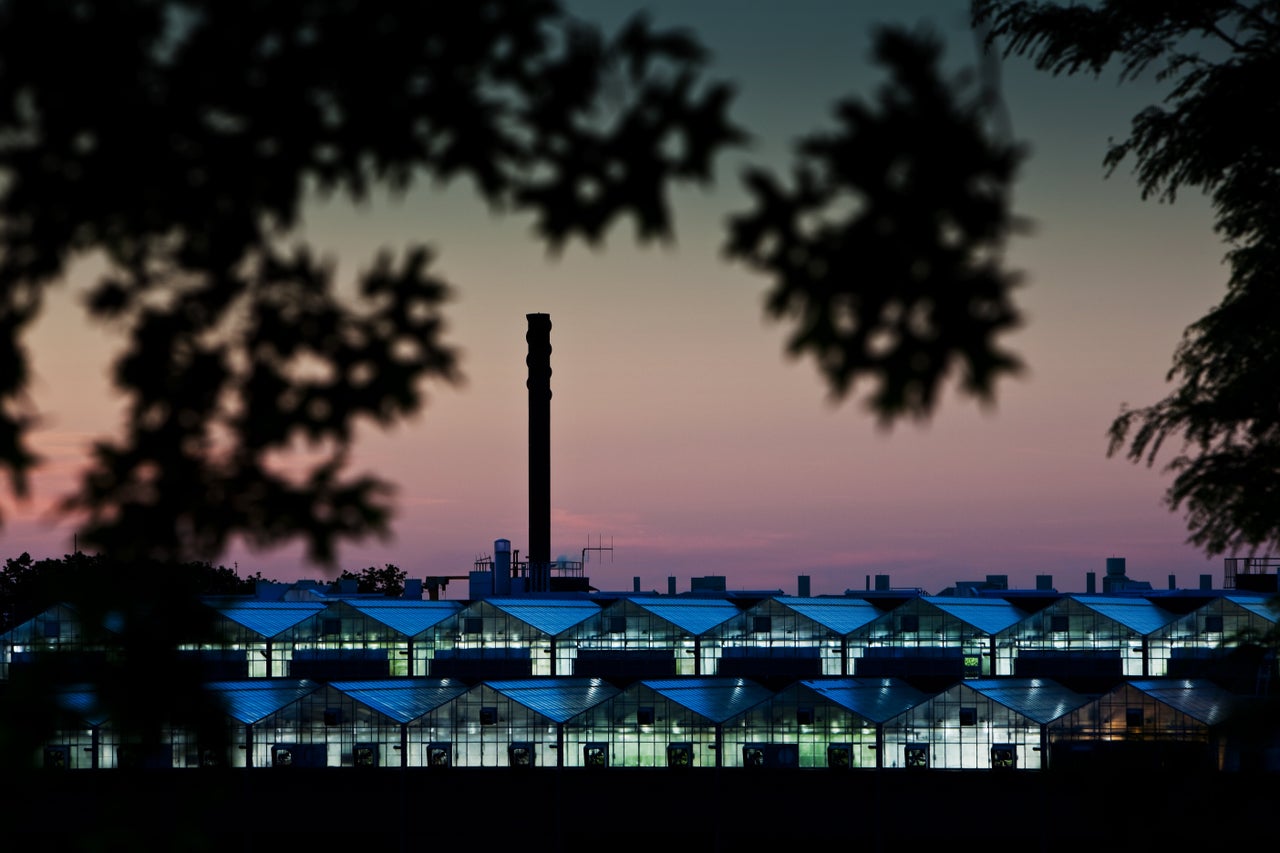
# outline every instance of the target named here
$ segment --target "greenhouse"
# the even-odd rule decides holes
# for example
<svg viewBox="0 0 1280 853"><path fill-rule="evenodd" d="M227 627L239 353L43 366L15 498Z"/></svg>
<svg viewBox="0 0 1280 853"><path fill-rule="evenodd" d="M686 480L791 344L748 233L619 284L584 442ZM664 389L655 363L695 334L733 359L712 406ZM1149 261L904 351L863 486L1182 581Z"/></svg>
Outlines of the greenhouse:
<svg viewBox="0 0 1280 853"><path fill-rule="evenodd" d="M219 667L224 679L290 677L296 628L326 610L325 603L246 600L218 600L211 605L215 612L215 631L221 639L218 648L186 647L190 651L207 653L222 660L224 665Z"/></svg>
<svg viewBox="0 0 1280 853"><path fill-rule="evenodd" d="M1134 597L1071 595L1061 599L1001 635L1016 644L1015 674L1026 677L1062 678L1071 675L1111 679L1142 677L1152 674L1147 638L1177 618L1174 614L1142 598Z"/></svg>
<svg viewBox="0 0 1280 853"><path fill-rule="evenodd" d="M724 623L713 632L721 647L721 660L717 674L724 676L766 677L771 676L796 678L847 675L849 671L849 635L881 616L884 612L866 600L854 598L802 598L774 597L757 604Z"/></svg>
<svg viewBox="0 0 1280 853"><path fill-rule="evenodd" d="M608 736L600 738L608 747L607 765L611 766L648 767L742 766L743 747L764 739L760 732L747 726L741 718L747 711L772 697L773 693L755 682L744 679L693 677L636 682L600 707L609 723Z"/></svg>
<svg viewBox="0 0 1280 853"><path fill-rule="evenodd" d="M31 661L36 654L48 652L71 652L82 659L105 658L107 646L99 642L90 642L86 637L79 613L69 604L57 604L0 635L0 682L9 679L11 666L20 666Z"/></svg>
<svg viewBox="0 0 1280 853"><path fill-rule="evenodd" d="M1012 669L1013 648L997 639L1007 629L1026 618L1026 613L1001 599L933 597L920 596L911 599L853 632L849 635L849 652L854 658L853 674L862 677L924 676L946 681L1009 674Z"/></svg>
<svg viewBox="0 0 1280 853"><path fill-rule="evenodd" d="M1242 703L1236 696L1206 679L1140 679L1127 682L1065 715L1050 726L1049 732L1056 762L1060 765L1087 755L1128 763L1147 764L1154 767L1176 765L1222 769L1225 749L1217 730Z"/></svg>
<svg viewBox="0 0 1280 853"><path fill-rule="evenodd" d="M876 768L883 751L883 723L928 700L930 696L898 679L827 678L798 682L778 692L768 701L752 708L742 718L746 731L757 734L758 741L744 745L744 763L748 766L782 766L848 768Z"/></svg>
<svg viewBox="0 0 1280 853"><path fill-rule="evenodd" d="M457 631L452 637L440 636L431 673L438 676L507 679L572 674L577 648L570 638L570 631L600 613L600 606L591 601L573 598L493 598L477 601L464 608L457 616Z"/></svg>
<svg viewBox="0 0 1280 853"><path fill-rule="evenodd" d="M632 677L695 676L715 673L721 645L714 637L714 629L740 614L741 610L731 602L719 599L632 596L620 599L604 609L598 619L583 623L573 635L578 657L577 675L617 674Z"/></svg>
<svg viewBox="0 0 1280 853"><path fill-rule="evenodd" d="M884 766L917 769L1041 769L1049 742L1048 726L1089 699L1051 681L1038 679L998 678L964 681L887 721L884 725Z"/></svg>
<svg viewBox="0 0 1280 853"><path fill-rule="evenodd" d="M598 740L606 729L606 717L597 717L592 710L618 694L618 689L599 679L559 678L484 682L440 707L439 717L443 726L440 746L448 745L452 751L445 762L462 767L501 767L574 766L597 763ZM440 755L428 762L432 766L440 766Z"/></svg>
<svg viewBox="0 0 1280 853"><path fill-rule="evenodd" d="M1214 598L1191 613L1179 617L1153 632L1148 639L1152 676L1169 676L1182 678L1203 677L1212 673L1219 683L1229 680L1244 690L1254 690L1276 673L1275 657L1265 654L1265 644L1275 635L1280 615L1271 605L1272 597L1253 594L1232 594Z"/></svg>

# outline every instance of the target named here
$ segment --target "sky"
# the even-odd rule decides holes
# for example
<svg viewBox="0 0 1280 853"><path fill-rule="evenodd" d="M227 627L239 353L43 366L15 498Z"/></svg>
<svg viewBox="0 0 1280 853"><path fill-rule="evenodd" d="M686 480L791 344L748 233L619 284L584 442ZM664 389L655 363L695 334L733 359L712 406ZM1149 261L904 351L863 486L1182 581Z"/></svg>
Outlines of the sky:
<svg viewBox="0 0 1280 853"><path fill-rule="evenodd" d="M236 545L215 561L249 574L293 580L394 563L412 576L465 574L501 537L527 549L526 318L544 312L552 317L552 551L578 560L587 545L612 545L612 552L591 553L586 572L597 589L666 589L669 576L685 591L692 576L724 575L729 589L796 589L805 574L815 595L863 589L874 575L889 574L892 586L937 592L956 583L1002 573L1016 589L1049 574L1060 591L1083 591L1087 572L1104 573L1106 557L1124 557L1131 578L1191 588L1207 573L1221 586L1223 562L1187 545L1184 519L1163 503L1168 474L1107 455L1106 429L1123 404L1145 406L1168 393L1165 376L1183 330L1220 300L1227 276L1207 201L1192 192L1171 205L1144 200L1125 166L1107 178L1102 162L1108 139L1125 135L1131 115L1164 93L1156 81L1050 77L1017 60L1003 63L1004 92L1015 135L1031 147L1013 201L1035 229L1011 243L1007 261L1026 276L1015 297L1027 323L999 340L1028 364L1022 377L1001 382L990 409L948 393L931 420L882 429L857 398L832 402L812 363L784 356L786 329L764 318L766 279L722 257L726 219L750 206L739 177L748 164L785 170L795 138L833 126L830 109L842 97L870 97L883 78L868 60L875 24L924 25L946 38L948 63L965 66L977 58L964 0L875 4L831 0L658 2L578 1L569 10L611 31L642 7L658 26L690 27L712 52L706 76L736 83L732 117L752 133L752 143L721 158L713 186L673 193L676 237L667 245L639 245L625 221L595 250L576 243L556 258L532 237L529 217L492 215L463 185L442 190L424 184L402 199L379 197L362 206L313 199L302 233L351 279L381 250L426 240L437 252L436 270L456 287L446 339L461 350L465 384L428 386L428 404L417 417L386 432L363 430L353 462L398 484L392 538L344 545L335 567L308 566L299 546L258 553ZM52 296L27 342L34 366L33 398L45 420L34 442L46 460L25 503L1 496L0 556L56 557L73 551L73 526L49 511L73 486L90 442L118 428L122 403L108 389L107 370L116 340L108 329L87 326L79 301L93 268L81 264ZM465 598L466 582L456 581L445 595Z"/></svg>

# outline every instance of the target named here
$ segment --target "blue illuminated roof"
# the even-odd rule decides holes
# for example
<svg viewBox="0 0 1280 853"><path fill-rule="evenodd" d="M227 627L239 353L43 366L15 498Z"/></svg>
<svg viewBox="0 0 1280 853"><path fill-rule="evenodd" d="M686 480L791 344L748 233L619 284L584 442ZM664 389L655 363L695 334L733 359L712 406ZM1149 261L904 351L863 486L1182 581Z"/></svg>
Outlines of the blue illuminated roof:
<svg viewBox="0 0 1280 853"><path fill-rule="evenodd" d="M461 602L399 599L348 599L341 599L352 608L406 636L412 637L434 626L460 611L462 607Z"/></svg>
<svg viewBox="0 0 1280 853"><path fill-rule="evenodd" d="M397 678L380 680L340 681L330 682L331 687L374 710L400 723L408 723L432 711L470 689L464 683L450 679Z"/></svg>
<svg viewBox="0 0 1280 853"><path fill-rule="evenodd" d="M1028 614L1005 601L997 599L972 598L961 599L946 597L923 597L921 600L973 627L987 634L995 634L1025 619Z"/></svg>
<svg viewBox="0 0 1280 853"><path fill-rule="evenodd" d="M590 601L570 599L486 599L485 602L544 633L554 636L558 635L598 613L600 609L598 605Z"/></svg>
<svg viewBox="0 0 1280 853"><path fill-rule="evenodd" d="M91 686L85 685L68 687L58 690L55 698L55 702L59 710L69 713L86 723L93 726L102 725L109 718L99 699L97 689Z"/></svg>
<svg viewBox="0 0 1280 853"><path fill-rule="evenodd" d="M846 635L879 617L883 612L865 599L809 598L775 598L777 603L790 609L837 634Z"/></svg>
<svg viewBox="0 0 1280 853"><path fill-rule="evenodd" d="M966 680L962 685L1040 724L1047 724L1088 703L1090 699L1048 679L1024 678Z"/></svg>
<svg viewBox="0 0 1280 853"><path fill-rule="evenodd" d="M221 602L212 605L217 612L226 618L266 638L274 637L295 626L325 609L326 604L315 602L306 602L262 601L247 601Z"/></svg>
<svg viewBox="0 0 1280 853"><path fill-rule="evenodd" d="M212 682L206 685L206 689L218 695L228 715L245 724L252 724L279 710L285 706L319 689L320 685L316 682L305 679L251 679L253 680Z"/></svg>
<svg viewBox="0 0 1280 853"><path fill-rule="evenodd" d="M713 628L738 615L742 612L737 606L727 601L716 599L657 599L636 597L627 599L633 604L695 636L702 635Z"/></svg>
<svg viewBox="0 0 1280 853"><path fill-rule="evenodd" d="M1150 634L1177 618L1175 614L1158 607L1146 599L1139 598L1096 596L1070 596L1071 600L1112 620L1141 635Z"/></svg>
<svg viewBox="0 0 1280 853"><path fill-rule="evenodd" d="M801 686L873 723L882 723L928 700L931 696L898 679L892 678L842 678L838 679L808 680L800 682Z"/></svg>
<svg viewBox="0 0 1280 853"><path fill-rule="evenodd" d="M1268 596L1227 595L1225 599L1248 611L1273 623L1280 620L1280 613L1272 606L1273 596Z"/></svg>
<svg viewBox="0 0 1280 853"><path fill-rule="evenodd" d="M1142 679L1128 682L1131 687L1206 725L1213 725L1223 722L1238 704L1237 698L1228 691L1205 679Z"/></svg>
<svg viewBox="0 0 1280 853"><path fill-rule="evenodd" d="M557 723L563 723L617 694L619 690L602 679L586 678L564 678L555 680L531 679L485 682L485 686L506 697Z"/></svg>
<svg viewBox="0 0 1280 853"><path fill-rule="evenodd" d="M642 684L667 699L676 703L717 724L723 723L773 696L773 692L754 682L738 678L683 678L645 681Z"/></svg>

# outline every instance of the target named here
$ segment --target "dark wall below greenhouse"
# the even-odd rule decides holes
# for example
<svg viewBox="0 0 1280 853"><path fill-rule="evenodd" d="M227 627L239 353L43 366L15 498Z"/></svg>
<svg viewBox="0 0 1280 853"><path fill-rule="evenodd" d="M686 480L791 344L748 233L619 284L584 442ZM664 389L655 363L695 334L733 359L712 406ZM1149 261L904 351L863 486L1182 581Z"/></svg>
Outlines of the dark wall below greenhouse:
<svg viewBox="0 0 1280 853"><path fill-rule="evenodd" d="M4 777L0 790L6 813L5 835L16 850L237 850L376 851L427 850L441 843L535 851L693 850L697 851L794 850L800 846L894 852L912 849L1064 851L1222 849L1256 839L1269 823L1278 781L1275 775L1084 772L1073 773L908 771L531 769L453 769L443 770L81 771Z"/></svg>

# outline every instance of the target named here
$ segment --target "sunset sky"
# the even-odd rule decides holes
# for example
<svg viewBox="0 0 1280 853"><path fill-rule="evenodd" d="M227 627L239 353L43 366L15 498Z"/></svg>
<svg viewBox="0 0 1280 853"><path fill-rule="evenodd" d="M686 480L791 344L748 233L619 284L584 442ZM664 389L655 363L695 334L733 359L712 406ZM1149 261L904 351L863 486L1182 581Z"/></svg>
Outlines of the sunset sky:
<svg viewBox="0 0 1280 853"><path fill-rule="evenodd" d="M768 281L722 258L726 217L749 206L738 176L749 163L785 169L795 137L831 127L831 107L840 97L870 97L882 78L868 61L873 23L929 24L948 39L948 62L960 66L976 58L964 0L878 4L809 0L645 3L656 24L691 27L714 54L708 75L738 84L732 117L753 134L752 144L721 159L714 188L684 190L674 197L677 237L672 245L640 247L624 222L598 251L576 244L556 259L531 237L531 219L493 216L462 185L443 191L423 184L402 200L312 205L304 234L350 278L380 250L424 239L438 250L436 269L456 287L448 339L462 350L465 385L434 387L418 419L389 433L367 432L355 462L399 483L393 540L347 545L331 569L303 565L297 547L259 554L236 548L219 561L276 578L331 577L339 571L392 562L414 575L463 575L499 536L527 548L525 314L549 313L552 320L552 550L574 558L599 536L616 550L586 570L596 587L666 589L666 578L725 574L730 589L796 589L796 576L809 574L815 594L863 588L868 575L890 574L893 585L937 591L958 581L1006 573L1013 587L1033 587L1036 574L1052 574L1058 590L1079 591L1110 555L1126 557L1129 575L1164 588L1171 573L1185 587L1210 572L1221 586L1221 563L1186 545L1183 519L1162 504L1168 476L1106 455L1106 429L1123 404L1145 405L1166 394L1165 374L1182 331L1222 298L1226 272L1205 199L1189 193L1170 206L1143 200L1126 168L1106 179L1102 161L1108 138L1124 136L1134 111L1162 97L1155 81L1118 85L1115 77L1054 79L1019 61L1005 63L1003 83L1015 134L1031 146L1014 201L1036 229L1012 244L1008 260L1027 277L1016 297L1028 324L1002 340L1028 363L1024 377L1001 383L993 409L949 396L931 422L880 429L858 399L832 404L812 364L783 356L784 328L765 321L761 305ZM71 488L89 442L117 427L119 407L105 380L114 337L86 324L77 299L91 270L83 265L52 298L31 337L35 402L48 419L35 441L47 460L29 503L18 505L5 493L0 556L59 556L72 550L72 526L50 521L47 508ZM580 0L569 7L612 30L641 5L621 0ZM466 596L461 581L447 595Z"/></svg>

